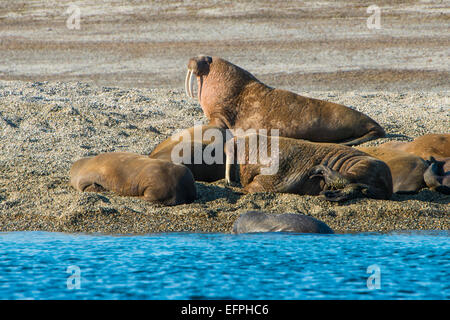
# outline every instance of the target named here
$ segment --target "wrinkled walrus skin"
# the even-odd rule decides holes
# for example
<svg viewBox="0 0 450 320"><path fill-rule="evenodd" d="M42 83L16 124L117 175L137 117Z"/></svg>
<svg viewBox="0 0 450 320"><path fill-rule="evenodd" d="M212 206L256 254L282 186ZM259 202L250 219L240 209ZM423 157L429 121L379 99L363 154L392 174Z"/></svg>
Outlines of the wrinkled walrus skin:
<svg viewBox="0 0 450 320"><path fill-rule="evenodd" d="M415 193L425 187L424 174L430 165L422 158L406 152L393 149L376 147L357 147L357 149L385 162L389 166L393 181L393 193Z"/></svg>
<svg viewBox="0 0 450 320"><path fill-rule="evenodd" d="M250 211L240 215L233 225L233 234L269 232L283 232L306 233L334 234L333 230L328 225L321 221L305 215L292 213L280 214L271 214L255 211Z"/></svg>
<svg viewBox="0 0 450 320"><path fill-rule="evenodd" d="M192 173L186 167L166 161L154 159L150 159L146 156L131 153L121 152L116 153L105 153L93 157L80 159L74 163L70 171L70 182L73 187L79 191L90 192L112 191L123 196L136 196L148 201L157 202L167 205L175 205L193 202L196 197L196 189Z"/></svg>
<svg viewBox="0 0 450 320"><path fill-rule="evenodd" d="M389 149L393 149L406 152L415 155L424 159L425 160L429 160L431 156L437 159L442 159L450 157L450 134L427 134L420 137L415 138L414 141L410 142L393 141L387 142L379 146L379 148Z"/></svg>
<svg viewBox="0 0 450 320"><path fill-rule="evenodd" d="M252 164L248 162L257 151L255 147L249 148L249 141L255 139L254 134L233 138L234 144L228 143L225 148L227 158L231 158L230 154L236 154L235 161L239 161L240 180L245 192L251 193L256 192L269 192L292 193L302 195L321 195L328 201L341 201L361 197L367 197L377 199L389 199L393 194L392 179L389 167L382 161L372 157L367 154L353 148L337 144L323 143L315 143L303 140L280 137L276 138L265 137L267 141L267 149L271 150L272 139L278 139L279 151L279 164L277 173L269 175L261 174L261 168L270 165ZM236 143L237 139L244 139L245 143L244 155L239 151ZM258 141L262 135L257 135ZM227 160L227 164L232 161Z"/></svg>
<svg viewBox="0 0 450 320"><path fill-rule="evenodd" d="M197 76L198 88L198 98L205 115L210 120L210 124L219 127L233 129L267 129L269 133L271 129L280 129L279 135L284 137L297 138L318 142L328 142L341 143L347 145L356 145L385 135L384 129L372 119L360 112L339 104L306 97L284 90L272 88L262 83L247 71L229 62L218 57L199 56L190 59L188 65L188 73L186 79L186 88L187 94L193 97L192 82L188 79Z"/></svg>
<svg viewBox="0 0 450 320"><path fill-rule="evenodd" d="M212 126L196 126L184 130L170 137L159 144L151 153L149 157L153 159L172 161L172 152L176 146L181 158L183 155L183 150L190 150L190 155L188 163L182 161L181 163L190 169L196 181L200 181L211 182L223 179L225 176L225 155L223 151L227 135L225 129L219 128ZM220 161L216 163L205 163L204 155L206 147L214 157L216 151L221 153L217 155ZM216 130L221 138L218 142L213 138L204 137L204 133L209 131L211 134L216 135L209 129ZM201 163L194 163L196 150L202 153ZM194 136L194 130L200 130L196 133L199 137ZM182 137L189 137L188 142Z"/></svg>

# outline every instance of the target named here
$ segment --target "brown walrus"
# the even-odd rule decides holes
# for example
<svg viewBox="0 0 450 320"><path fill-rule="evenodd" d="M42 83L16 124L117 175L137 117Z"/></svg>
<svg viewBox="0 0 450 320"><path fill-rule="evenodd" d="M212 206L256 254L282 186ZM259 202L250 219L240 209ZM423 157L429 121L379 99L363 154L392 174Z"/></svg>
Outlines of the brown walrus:
<svg viewBox="0 0 450 320"><path fill-rule="evenodd" d="M232 137L231 133L224 129L206 125L199 125L184 130L170 137L162 142L153 150L149 156L151 158L164 160L185 165L190 169L196 181L203 181L210 182L220 180L225 177L225 160L224 147L226 140Z"/></svg>
<svg viewBox="0 0 450 320"><path fill-rule="evenodd" d="M357 147L357 149L385 162L389 166L393 181L393 193L414 193L425 187L424 174L427 169L428 169L429 165L425 160L412 154L394 149L378 147Z"/></svg>
<svg viewBox="0 0 450 320"><path fill-rule="evenodd" d="M430 165L424 174L424 180L428 187L441 193L449 195L450 193L450 157L448 158L442 159L442 161L439 161L431 157L429 161Z"/></svg>
<svg viewBox="0 0 450 320"><path fill-rule="evenodd" d="M223 128L236 129L279 129L279 136L305 139L311 141L341 143L347 145L356 145L385 135L383 128L372 119L360 112L339 104L306 97L284 90L272 88L262 83L247 71L219 57L199 56L189 59L185 85L188 96L193 97L193 75L197 77L198 87L198 98L202 108L211 125Z"/></svg>
<svg viewBox="0 0 450 320"><path fill-rule="evenodd" d="M327 201L340 201L360 197L366 197L378 199L389 199L393 193L392 179L389 167L382 161L372 157L365 153L356 149L342 145L326 143L315 143L303 140L280 137L269 137L261 135L253 134L244 136L237 136L228 142L225 148L226 152L226 180L230 180L228 173L230 169L229 164L233 162L239 163L240 181L246 192L272 192L291 193L303 195L322 195Z"/></svg>
<svg viewBox="0 0 450 320"><path fill-rule="evenodd" d="M379 148L390 149L394 149L399 151L403 151L408 153L413 154L426 160L430 159L432 157L439 159L450 157L450 134L427 134L420 137L415 138L413 142L390 141L378 146Z"/></svg>
<svg viewBox="0 0 450 320"><path fill-rule="evenodd" d="M193 202L196 197L196 188L192 174L189 169L184 166L161 160L151 159L145 156L132 153L119 152L117 153L105 153L92 157L80 159L73 164L70 173L70 184L77 190L88 192L99 192L107 190L112 191L123 196L136 196L148 201L153 201L162 203L166 205L175 205Z"/></svg>

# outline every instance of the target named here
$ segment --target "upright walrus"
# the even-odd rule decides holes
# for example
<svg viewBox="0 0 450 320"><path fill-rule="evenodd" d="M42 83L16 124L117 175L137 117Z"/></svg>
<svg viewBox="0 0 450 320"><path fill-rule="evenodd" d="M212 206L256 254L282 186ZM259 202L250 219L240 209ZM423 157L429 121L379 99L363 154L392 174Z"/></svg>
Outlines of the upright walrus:
<svg viewBox="0 0 450 320"><path fill-rule="evenodd" d="M167 161L152 159L145 156L132 153L119 152L117 153L105 153L92 157L80 159L74 163L70 171L70 182L73 187L78 190L88 192L99 192L107 190L112 191L123 196L136 196L148 201L152 201L159 202L166 205L175 205L193 202L196 197L196 188L192 174L189 169L182 165L178 165Z"/></svg>
<svg viewBox="0 0 450 320"><path fill-rule="evenodd" d="M225 176L225 156L223 148L227 139L232 137L230 132L227 133L225 129L204 125L199 125L181 131L173 135L156 146L149 156L149 158L170 161L184 165L190 169L196 181L202 181L211 182L223 179Z"/></svg>
<svg viewBox="0 0 450 320"><path fill-rule="evenodd" d="M221 58L202 55L189 59L185 85L188 96L193 97L193 75L197 77L198 87L198 98L202 108L211 125L223 128L236 129L280 129L280 136L303 139L318 142L328 142L341 143L347 145L355 145L384 136L385 132L381 126L369 117L360 112L339 104L306 97L284 90L272 88L262 83L247 71Z"/></svg>
<svg viewBox="0 0 450 320"><path fill-rule="evenodd" d="M226 152L226 180L230 180L228 174L230 170L229 164L235 162L239 163L240 181L246 192L270 192L291 193L303 195L322 195L327 201L341 201L359 197L367 197L377 199L389 199L393 192L391 171L388 166L382 161L372 157L362 151L346 146L327 143L315 143L303 140L280 137L271 137L258 134L252 134L243 136L237 136L228 142L225 148Z"/></svg>

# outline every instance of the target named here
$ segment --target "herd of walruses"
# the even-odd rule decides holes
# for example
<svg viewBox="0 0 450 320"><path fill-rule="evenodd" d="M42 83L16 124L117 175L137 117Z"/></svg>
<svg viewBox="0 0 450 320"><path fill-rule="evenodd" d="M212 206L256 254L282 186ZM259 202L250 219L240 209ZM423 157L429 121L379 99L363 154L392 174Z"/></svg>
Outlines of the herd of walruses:
<svg viewBox="0 0 450 320"><path fill-rule="evenodd" d="M328 201L341 201L361 197L380 199L389 199L393 193L414 193L425 187L450 195L450 133L428 134L409 142L389 142L373 147L351 147L386 135L384 129L371 118L355 110L339 104L301 96L291 92L267 86L247 71L221 58L202 55L189 59L185 84L186 94L194 99L194 78L198 85L197 96L203 111L209 121L209 125L199 125L183 130L161 143L147 156L130 153L106 153L76 161L70 171L70 184L79 191L98 192L108 190L124 196L137 196L145 200L171 205L190 203L196 199L195 180L210 182L225 179L227 183L240 183L245 193L262 192L294 193L301 195L319 195ZM237 220L234 227L234 233L248 232L283 231L329 233L333 231L319 221L299 214L273 215L260 212L248 212Z"/></svg>

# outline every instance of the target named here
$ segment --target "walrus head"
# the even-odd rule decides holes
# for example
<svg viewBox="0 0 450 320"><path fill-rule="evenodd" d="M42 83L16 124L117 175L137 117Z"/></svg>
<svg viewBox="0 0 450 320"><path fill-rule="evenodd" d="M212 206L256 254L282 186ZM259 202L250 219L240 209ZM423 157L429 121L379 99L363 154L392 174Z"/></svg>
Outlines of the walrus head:
<svg viewBox="0 0 450 320"><path fill-rule="evenodd" d="M198 77L199 84L198 91L198 95L199 101L201 96L201 90L203 82L203 76L208 76L210 69L210 65L213 61L212 57L203 55L198 56L190 59L188 65L188 70L186 76L185 83L185 87L186 93L189 97L194 98L193 89L193 83L194 75Z"/></svg>
<svg viewBox="0 0 450 320"><path fill-rule="evenodd" d="M206 116L210 118L213 113L223 114L228 112L223 112L229 105L235 107L236 100L246 85L254 81L260 82L254 76L247 71L225 60L218 57L213 57L204 55L200 55L190 59L187 66L188 68L185 81L185 87L186 93L190 98L195 98L193 90L194 82L194 75L196 76L198 87L198 99Z"/></svg>

